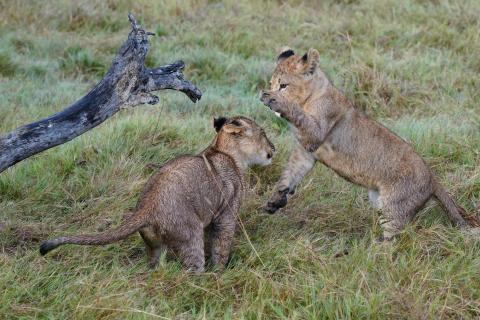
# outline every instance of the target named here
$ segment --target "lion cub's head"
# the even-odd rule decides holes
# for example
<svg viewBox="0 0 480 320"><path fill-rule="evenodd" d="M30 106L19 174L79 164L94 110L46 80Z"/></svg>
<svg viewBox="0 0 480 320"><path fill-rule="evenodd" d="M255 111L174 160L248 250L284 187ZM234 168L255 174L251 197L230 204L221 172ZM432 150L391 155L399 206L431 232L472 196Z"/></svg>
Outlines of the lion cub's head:
<svg viewBox="0 0 480 320"><path fill-rule="evenodd" d="M259 165L263 166L271 164L272 158L274 154L275 150L273 143L269 140L264 131L256 122L248 118L240 116L229 118L222 117L214 119L214 125L217 135L215 142L216 148L221 151L230 155L240 163L244 168L252 165Z"/></svg>
<svg viewBox="0 0 480 320"><path fill-rule="evenodd" d="M277 58L277 64L270 81L271 91L279 91L286 99L302 105L316 92L322 89L329 81L321 70L319 66L320 55L316 49L311 48L302 56L295 54L293 50L285 46Z"/></svg>

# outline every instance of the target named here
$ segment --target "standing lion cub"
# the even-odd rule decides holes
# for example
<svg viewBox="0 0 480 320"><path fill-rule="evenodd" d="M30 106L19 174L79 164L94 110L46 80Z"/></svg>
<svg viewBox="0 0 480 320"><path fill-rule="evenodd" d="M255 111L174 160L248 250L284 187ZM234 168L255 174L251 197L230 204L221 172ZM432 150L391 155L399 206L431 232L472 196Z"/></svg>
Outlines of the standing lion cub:
<svg viewBox="0 0 480 320"><path fill-rule="evenodd" d="M63 244L96 245L104 245L124 239L138 230L145 243L150 265L153 269L157 265L160 253L165 246L173 250L181 259L184 266L194 272L203 272L205 263L204 246L204 231L208 226L211 249L212 264L221 270L227 262L235 229L236 219L245 189L244 173L247 167L255 164L264 166L270 164L275 149L261 127L248 118L238 116L229 119L225 118L214 119L214 124L217 134L214 140L204 151L194 156L182 156L172 160L163 165L158 172L151 177L141 195L134 213L117 228L95 235L81 235L58 238L44 242L39 249L42 255Z"/></svg>
<svg viewBox="0 0 480 320"><path fill-rule="evenodd" d="M369 197L374 206L383 210L383 238L387 240L398 234L432 196L438 199L453 222L461 226L480 226L480 220L475 216L470 216L461 208L457 206L445 190L438 182L424 161L407 142L353 106L341 92L333 86L319 67L319 52L312 48L303 56L296 55L291 49L287 48L278 56L276 68L271 78L271 90L261 92L261 101L292 124L297 143L277 185L276 192L265 208L270 214L287 204L287 195L293 193L297 185L306 173L312 168L316 161L320 161L346 180L369 189Z"/></svg>

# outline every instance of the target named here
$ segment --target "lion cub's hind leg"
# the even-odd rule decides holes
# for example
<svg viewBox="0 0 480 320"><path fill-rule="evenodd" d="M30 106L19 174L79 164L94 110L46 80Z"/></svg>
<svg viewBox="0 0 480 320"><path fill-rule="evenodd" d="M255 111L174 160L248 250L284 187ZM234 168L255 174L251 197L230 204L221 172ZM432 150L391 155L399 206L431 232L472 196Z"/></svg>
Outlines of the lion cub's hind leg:
<svg viewBox="0 0 480 320"><path fill-rule="evenodd" d="M162 252L166 251L167 247L163 242L161 237L151 225L140 230L140 234L145 243L146 251L149 266L150 270L156 268L159 262L159 258Z"/></svg>
<svg viewBox="0 0 480 320"><path fill-rule="evenodd" d="M382 207L380 199L380 195L378 190L370 189L369 188L368 193L369 200L373 207L377 209L381 209Z"/></svg>
<svg viewBox="0 0 480 320"><path fill-rule="evenodd" d="M410 222L430 198L432 194L432 189L430 183L418 184L407 182L402 185L398 185L387 191L380 191L380 200L382 206L383 216L380 221L383 232L383 240L390 240L402 231L407 223Z"/></svg>
<svg viewBox="0 0 480 320"><path fill-rule="evenodd" d="M161 254L166 251L166 248L162 245L163 246L152 247L147 244L146 245L146 249L148 260L150 270L151 269L155 269L158 265Z"/></svg>

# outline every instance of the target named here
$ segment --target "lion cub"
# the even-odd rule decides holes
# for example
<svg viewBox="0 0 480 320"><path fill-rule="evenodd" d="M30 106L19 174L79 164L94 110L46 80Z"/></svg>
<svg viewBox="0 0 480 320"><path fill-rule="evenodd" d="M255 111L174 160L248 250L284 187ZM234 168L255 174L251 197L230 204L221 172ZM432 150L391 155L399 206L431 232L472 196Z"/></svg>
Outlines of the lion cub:
<svg viewBox="0 0 480 320"><path fill-rule="evenodd" d="M204 246L204 230L209 226L212 263L220 270L224 268L227 262L235 229L237 215L245 190L244 173L248 166L255 165L269 165L275 150L274 146L270 141L261 127L248 118L239 116L228 119L223 117L214 120L214 126L217 132L216 136L211 144L196 156L186 155L169 161L149 179L139 199L135 212L117 228L99 234L62 237L44 242L40 247L40 253L44 255L62 244L99 245L109 244L124 239L138 230L145 243L151 269L156 266L162 249L167 246L180 257L184 266L194 272L203 272L205 263Z"/></svg>
<svg viewBox="0 0 480 320"><path fill-rule="evenodd" d="M319 67L319 52L312 48L303 56L296 55L291 49L287 48L278 56L277 65L271 78L271 91L262 91L261 101L292 124L297 143L277 185L276 192L266 206L266 211L272 213L287 204L287 195L293 193L296 186L307 172L312 168L316 161L320 161L346 180L369 189L369 197L375 207L383 209L383 238L387 240L398 234L432 196L437 198L453 221L462 227L467 225L480 226L478 217L467 215L463 209L457 206L445 190L438 182L424 161L407 142L353 106L341 92L333 86Z"/></svg>

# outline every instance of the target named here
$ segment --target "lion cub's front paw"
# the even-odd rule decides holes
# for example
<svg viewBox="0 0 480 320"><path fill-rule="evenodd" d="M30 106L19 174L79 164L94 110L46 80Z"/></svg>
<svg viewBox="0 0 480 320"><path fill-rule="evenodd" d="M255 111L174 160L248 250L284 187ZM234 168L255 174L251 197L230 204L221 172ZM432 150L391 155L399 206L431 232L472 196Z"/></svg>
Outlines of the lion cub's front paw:
<svg viewBox="0 0 480 320"><path fill-rule="evenodd" d="M284 98L276 93L269 92L265 91L262 91L260 96L260 100L273 111L280 114L280 115L284 115L285 113L285 103Z"/></svg>
<svg viewBox="0 0 480 320"><path fill-rule="evenodd" d="M266 206L262 209L268 213L272 214L276 212L277 210L286 206L288 199L287 200L287 195L289 192L288 188L284 190L276 192L278 193L271 198L271 200L267 202Z"/></svg>

